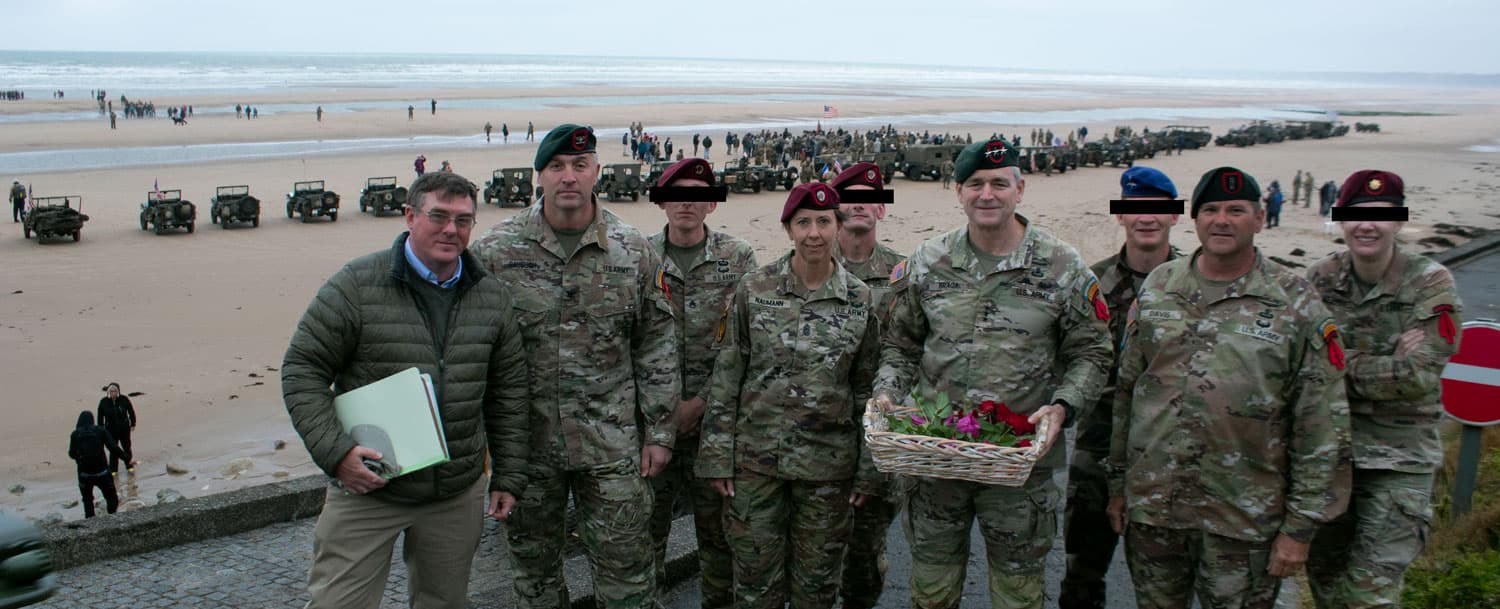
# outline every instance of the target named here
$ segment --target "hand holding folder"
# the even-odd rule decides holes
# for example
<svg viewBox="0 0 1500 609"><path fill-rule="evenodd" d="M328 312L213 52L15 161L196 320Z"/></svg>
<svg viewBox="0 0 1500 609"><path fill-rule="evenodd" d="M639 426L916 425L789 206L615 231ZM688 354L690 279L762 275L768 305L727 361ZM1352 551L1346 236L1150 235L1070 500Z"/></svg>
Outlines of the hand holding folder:
<svg viewBox="0 0 1500 609"><path fill-rule="evenodd" d="M378 461L370 460L365 465L382 478L390 479L449 461L445 435L430 376L413 367L383 379L337 396L334 400L335 413L345 431L360 445L377 451L381 457Z"/></svg>

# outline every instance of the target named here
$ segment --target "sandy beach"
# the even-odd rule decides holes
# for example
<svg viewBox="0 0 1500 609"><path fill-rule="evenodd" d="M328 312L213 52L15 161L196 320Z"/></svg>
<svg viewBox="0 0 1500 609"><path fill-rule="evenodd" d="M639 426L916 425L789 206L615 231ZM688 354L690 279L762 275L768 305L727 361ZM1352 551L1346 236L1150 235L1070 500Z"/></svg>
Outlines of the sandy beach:
<svg viewBox="0 0 1500 609"><path fill-rule="evenodd" d="M558 122L585 123L616 134L600 141L601 163L626 162L617 133L631 121L642 121L650 132L662 126L798 121L810 130L818 120L808 102L709 103L556 107L519 111L444 107L444 100L470 97L602 95L598 90L568 88L539 91L405 91L398 93L278 94L252 98L157 98L159 118L122 120L111 132L106 121L0 122L0 153L237 143L411 137L411 144L379 150L13 175L0 159L0 178L30 184L36 196L81 194L89 220L80 243L24 240L17 224L0 244L6 270L0 276L0 420L6 421L0 475L6 486L24 485L24 493L0 493L0 508L36 519L52 512L79 519L74 467L65 450L78 410L94 409L106 383L117 380L132 397L141 421L133 439L140 464L134 477L122 478L122 497L152 505L163 488L194 496L315 472L285 413L278 390L280 360L296 321L322 281L352 257L389 246L405 225L399 217L378 218L358 212L358 195L366 177L396 175L404 186L413 179L412 158L424 153L432 170L446 160L481 187L493 169L531 165L535 144L521 141L528 119L536 124L537 138ZM1215 147L1140 162L1164 170L1186 194L1210 168L1230 164L1289 189L1298 169L1337 183L1357 168L1384 168L1404 176L1412 218L1402 238L1416 252L1440 249L1419 244L1440 222L1500 230L1500 154L1470 149L1500 141L1500 92L1421 93L1408 90L1224 92L1174 96L1165 92L1098 89L1079 99L967 97L899 98L840 102L841 118L822 122L825 129L874 117L996 111L1094 110L1099 108L1294 105L1435 113L1422 116L1344 117L1345 122L1379 122L1382 132L1241 148ZM1119 248L1121 232L1108 213L1108 200L1119 194L1119 170L1107 167L1028 177L1021 213L1076 247L1091 262ZM902 252L965 221L953 195L937 183L895 179L896 203L879 229L881 240ZM734 195L708 219L710 226L750 240L763 262L780 254L789 245L776 217L785 194ZM1338 248L1315 210L1288 204L1279 227L1256 236L1265 253L1306 264ZM138 228L139 207L155 181L199 205L197 233L156 236ZM412 99L417 115L408 121L404 110L328 112L320 124L310 112L268 114L252 121L200 110L238 103L332 104L365 99ZM339 222L306 224L285 218L282 202L293 181L320 178L343 197ZM261 227L224 230L206 221L214 186L248 184L264 206ZM896 122L897 129L974 135L1026 133L1037 125ZM91 110L88 99L0 101L0 114ZM664 224L660 211L644 201L605 204L649 235ZM420 138L436 135L476 138L471 146L424 149ZM1087 124L1093 134L1105 134L1117 123L1157 130L1168 121L1134 120ZM196 111L186 127L165 119L165 106L192 103ZM1186 215L1174 232L1174 243L1189 251L1198 244ZM481 230L516 212L481 206ZM660 130L691 153L691 127ZM1221 133L1244 120L1194 121ZM671 95L671 90L610 90L608 94ZM482 124L495 125L494 143L483 145ZM500 123L511 127L510 144L500 144ZM1042 124L1062 134L1080 124ZM705 132L721 143L724 128ZM438 98L436 116L423 103ZM169 475L168 463L189 473Z"/></svg>

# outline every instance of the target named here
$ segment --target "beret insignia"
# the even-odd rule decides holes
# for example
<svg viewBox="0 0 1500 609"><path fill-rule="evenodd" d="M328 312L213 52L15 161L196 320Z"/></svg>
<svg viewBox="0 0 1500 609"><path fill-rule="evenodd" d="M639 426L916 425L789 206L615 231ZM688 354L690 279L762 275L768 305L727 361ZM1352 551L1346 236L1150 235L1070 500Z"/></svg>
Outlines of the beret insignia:
<svg viewBox="0 0 1500 609"><path fill-rule="evenodd" d="M1237 172L1230 171L1221 174L1221 186L1224 192L1232 195L1237 194L1243 189L1243 175Z"/></svg>

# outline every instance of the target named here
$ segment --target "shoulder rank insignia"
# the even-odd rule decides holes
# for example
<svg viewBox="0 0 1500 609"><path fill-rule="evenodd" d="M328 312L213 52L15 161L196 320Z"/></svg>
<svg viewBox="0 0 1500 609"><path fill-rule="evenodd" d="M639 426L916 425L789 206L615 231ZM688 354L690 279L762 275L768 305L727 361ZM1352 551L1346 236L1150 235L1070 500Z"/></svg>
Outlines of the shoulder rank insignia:
<svg viewBox="0 0 1500 609"><path fill-rule="evenodd" d="M1098 319L1106 321L1110 319L1109 311L1107 306L1100 296L1100 290L1099 285L1096 279L1091 279L1085 293L1085 297L1086 301L1092 304L1094 309L1095 314Z"/></svg>
<svg viewBox="0 0 1500 609"><path fill-rule="evenodd" d="M1447 304L1434 306L1433 311L1439 315L1439 332L1449 345L1454 344L1457 333L1457 329L1452 319L1451 314L1454 310L1454 306Z"/></svg>
<svg viewBox="0 0 1500 609"><path fill-rule="evenodd" d="M1320 333L1328 350L1329 361L1339 370L1345 369L1345 360L1343 351L1337 342L1338 332L1336 324L1330 319L1324 321L1320 326Z"/></svg>

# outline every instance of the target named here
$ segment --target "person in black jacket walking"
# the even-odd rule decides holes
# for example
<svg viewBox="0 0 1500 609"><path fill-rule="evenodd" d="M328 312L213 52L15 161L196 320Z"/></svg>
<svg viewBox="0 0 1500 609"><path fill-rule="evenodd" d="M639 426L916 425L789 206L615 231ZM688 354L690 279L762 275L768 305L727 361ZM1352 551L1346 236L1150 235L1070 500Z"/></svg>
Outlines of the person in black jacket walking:
<svg viewBox="0 0 1500 609"><path fill-rule="evenodd" d="M68 456L76 461L79 485L86 519L95 517L95 510L93 489L98 486L105 500L107 512L112 514L117 511L119 500L106 457L106 450L113 459L121 458L121 450L113 437L106 429L96 425L93 414L85 410L80 412L75 429L71 435Z"/></svg>
<svg viewBox="0 0 1500 609"><path fill-rule="evenodd" d="M107 395L99 400L97 420L99 426L105 429L118 443L121 451L116 455L112 455L109 461L109 473L118 474L118 465L121 460L126 462L128 472L133 474L136 461L133 456L131 435L138 422L137 415L129 398L121 394L119 383L110 382L105 388Z"/></svg>

